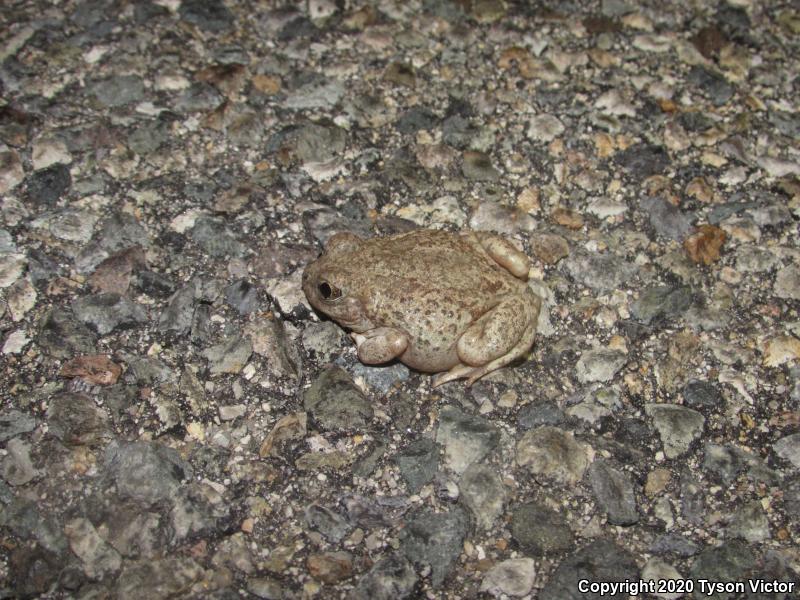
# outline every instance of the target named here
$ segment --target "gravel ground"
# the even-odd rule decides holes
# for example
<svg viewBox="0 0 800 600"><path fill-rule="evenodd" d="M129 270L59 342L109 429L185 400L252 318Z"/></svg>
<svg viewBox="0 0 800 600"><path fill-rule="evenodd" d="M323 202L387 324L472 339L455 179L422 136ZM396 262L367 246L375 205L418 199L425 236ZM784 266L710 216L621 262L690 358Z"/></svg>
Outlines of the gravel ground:
<svg viewBox="0 0 800 600"><path fill-rule="evenodd" d="M265 0L3 0L0 20L0 597L98 598L623 598L646 595L630 585L652 581L659 598L798 598L800 563L800 144L800 11L793 1L504 2L497 0L276 3ZM342 329L311 312L300 289L300 274L335 231L388 235L417 227L500 231L533 258L531 286L544 303L532 359L466 387L457 381L432 391L429 377L401 366L365 367ZM778 585L754 591L749 586L761 578Z"/></svg>

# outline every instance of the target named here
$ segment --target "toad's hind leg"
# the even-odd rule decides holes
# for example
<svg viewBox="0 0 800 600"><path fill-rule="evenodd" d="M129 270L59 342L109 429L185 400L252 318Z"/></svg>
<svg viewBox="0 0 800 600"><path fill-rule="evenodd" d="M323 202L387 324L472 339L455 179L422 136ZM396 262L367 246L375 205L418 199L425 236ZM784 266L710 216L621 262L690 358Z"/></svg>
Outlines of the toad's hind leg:
<svg viewBox="0 0 800 600"><path fill-rule="evenodd" d="M462 378L467 378L466 385L470 386L476 381L488 373L506 366L527 353L533 345L536 329L536 323L532 322L528 327L519 341L507 354L497 358L482 366L477 367L460 363L449 370L433 377L432 387L437 387L451 381Z"/></svg>
<svg viewBox="0 0 800 600"><path fill-rule="evenodd" d="M485 314L466 331L458 341L457 348L460 363L449 370L436 376L433 382L434 387L459 378L467 378L467 385L471 385L475 381L486 374L507 365L523 355L532 347L535 335L540 304L539 298L531 293L509 298ZM515 337L512 332L519 332Z"/></svg>

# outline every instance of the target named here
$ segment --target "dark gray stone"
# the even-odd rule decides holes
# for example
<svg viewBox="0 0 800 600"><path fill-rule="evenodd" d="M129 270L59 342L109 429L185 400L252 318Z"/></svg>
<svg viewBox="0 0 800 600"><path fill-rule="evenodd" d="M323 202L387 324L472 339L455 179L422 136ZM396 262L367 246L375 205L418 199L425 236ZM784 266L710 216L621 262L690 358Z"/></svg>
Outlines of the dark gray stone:
<svg viewBox="0 0 800 600"><path fill-rule="evenodd" d="M110 108L115 108L141 101L144 97L144 85L142 80L139 76L133 75L118 75L95 82L88 87L91 94L103 105Z"/></svg>
<svg viewBox="0 0 800 600"><path fill-rule="evenodd" d="M362 576L353 590L347 600L402 600L410 597L418 581L417 575L411 563L400 554L392 554L376 562L369 572Z"/></svg>
<svg viewBox="0 0 800 600"><path fill-rule="evenodd" d="M452 115L444 120L442 127L442 141L446 144L456 148L463 149L467 147L471 141L478 133L478 129L466 118L460 115Z"/></svg>
<svg viewBox="0 0 800 600"><path fill-rule="evenodd" d="M231 335L220 343L208 348L203 352L203 356L208 360L210 373L212 374L231 373L239 373L246 364L253 352L253 346L250 338L246 336L236 335Z"/></svg>
<svg viewBox="0 0 800 600"><path fill-rule="evenodd" d="M79 320L101 335L105 335L117 329L130 329L148 321L147 315L143 307L116 293L101 293L76 299L72 304L72 308L75 315Z"/></svg>
<svg viewBox="0 0 800 600"><path fill-rule="evenodd" d="M689 522L695 524L699 524L703 522L706 506L705 498L707 491L705 486L700 484L687 469L681 475L679 483L680 493L680 504L682 516Z"/></svg>
<svg viewBox="0 0 800 600"><path fill-rule="evenodd" d="M670 320L681 315L691 306L693 298L691 288L687 286L672 287L668 286L656 286L644 289L637 300L632 303L631 314L638 321L648 325L654 323Z"/></svg>
<svg viewBox="0 0 800 600"><path fill-rule="evenodd" d="M0 413L0 444L21 434L32 431L36 425L36 419L32 416L15 409L8 409Z"/></svg>
<svg viewBox="0 0 800 600"><path fill-rule="evenodd" d="M149 235L146 229L133 215L123 212L119 212L104 220L100 225L97 240L100 246L111 254L137 245L146 248L150 245Z"/></svg>
<svg viewBox="0 0 800 600"><path fill-rule="evenodd" d="M644 405L646 414L653 419L654 426L658 432L663 445L665 455L671 459L682 455L689 451L693 443L702 435L705 425L705 417L700 413L684 406L673 404L657 404L653 403Z"/></svg>
<svg viewBox="0 0 800 600"><path fill-rule="evenodd" d="M28 176L26 182L26 196L34 205L52 207L69 192L72 182L69 166L59 163L42 169L35 171Z"/></svg>
<svg viewBox="0 0 800 600"><path fill-rule="evenodd" d="M502 514L506 499L505 487L497 467L484 464L474 463L467 468L458 483L460 492L459 499L472 513L473 521L479 529L490 530Z"/></svg>
<svg viewBox="0 0 800 600"><path fill-rule="evenodd" d="M121 442L113 441L106 450L103 463L103 478L116 487L117 494L124 499L130 499L144 506L149 506L161 501L170 500L182 489L185 480L191 480L193 473L191 466L181 458L177 451L157 442Z"/></svg>
<svg viewBox="0 0 800 600"><path fill-rule="evenodd" d="M452 406L447 406L441 409L439 416L439 427L437 433L436 441L445 447L445 465L456 473L463 473L470 464L481 461L498 445L500 437L498 429L492 425L490 421L481 416L467 414Z"/></svg>
<svg viewBox="0 0 800 600"><path fill-rule="evenodd" d="M71 312L57 309L53 309L45 315L41 323L36 341L51 356L64 359L71 358L76 355L96 353L96 336L91 330L75 319Z"/></svg>
<svg viewBox="0 0 800 600"><path fill-rule="evenodd" d="M639 514L633 486L629 475L615 468L606 460L598 459L591 464L588 470L588 477L598 503L606 511L608 522L614 525L628 526L639 522Z"/></svg>
<svg viewBox="0 0 800 600"><path fill-rule="evenodd" d="M113 433L109 425L109 418L104 408L98 407L92 399L84 394L65 392L54 396L50 398L46 414L49 433L67 445L99 445L111 439Z"/></svg>
<svg viewBox="0 0 800 600"><path fill-rule="evenodd" d="M412 443L403 450L397 453L394 459L400 471L401 476L405 482L408 489L411 493L417 493L423 486L431 481L438 470L439 462L439 446L432 440L428 438L422 438Z"/></svg>
<svg viewBox="0 0 800 600"><path fill-rule="evenodd" d="M744 465L740 455L732 448L709 443L706 446L704 456L703 467L709 474L714 479L727 485L733 481L744 468Z"/></svg>
<svg viewBox="0 0 800 600"><path fill-rule="evenodd" d="M341 431L355 429L362 429L367 426L373 415L373 411L370 401L354 383L346 371L337 367L331 367L321 373L304 394L304 407L324 429Z"/></svg>
<svg viewBox="0 0 800 600"><path fill-rule="evenodd" d="M195 300L198 293L198 280L192 279L182 288L173 295L165 309L162 312L159 318L158 326L161 331L181 336L188 334L192 327L194 313L195 311Z"/></svg>
<svg viewBox="0 0 800 600"><path fill-rule="evenodd" d="M800 116L796 113L791 113L778 110L769 111L768 120L783 134L793 138L796 140L800 138Z"/></svg>
<svg viewBox="0 0 800 600"><path fill-rule="evenodd" d="M141 598L157 598L172 597L183 595L191 588L192 584L200 579L204 573L204 569L191 558L185 557L166 557L153 560L147 559L126 564L116 580L112 597L122 600L137 600Z"/></svg>
<svg viewBox="0 0 800 600"><path fill-rule="evenodd" d="M423 107L415 106L408 110L394 125L401 134L413 134L420 130L431 130L436 126L438 119L434 113L428 109Z"/></svg>
<svg viewBox="0 0 800 600"><path fill-rule="evenodd" d="M641 204L642 208L648 215L650 223L657 234L672 240L681 241L692 231L692 222L695 216L684 212L661 197L647 197L642 200Z"/></svg>
<svg viewBox="0 0 800 600"><path fill-rule="evenodd" d="M158 150L161 146L167 142L170 136L169 124L165 121L161 120L151 120L138 125L127 138L127 144L130 149L138 155L146 157Z"/></svg>
<svg viewBox="0 0 800 600"><path fill-rule="evenodd" d="M615 161L635 179L642 180L653 175L659 174L665 171L670 165L670 159L665 149L661 146L642 144L638 144L628 148L617 154Z"/></svg>
<svg viewBox="0 0 800 600"><path fill-rule="evenodd" d="M182 113L207 112L213 111L220 106L224 102L224 98L216 88L210 84L205 82L196 82L187 89L182 92L180 96L176 99L174 106L175 110Z"/></svg>
<svg viewBox="0 0 800 600"><path fill-rule="evenodd" d="M305 519L309 529L317 531L332 542L340 542L350 531L351 527L345 518L335 511L327 507L317 504L311 504L306 508L305 515Z"/></svg>
<svg viewBox="0 0 800 600"><path fill-rule="evenodd" d="M239 241L238 237L229 227L225 219L214 217L199 217L190 233L193 240L206 252L214 258L221 258L233 256L238 257L244 256L247 251L247 247Z"/></svg>
<svg viewBox="0 0 800 600"><path fill-rule="evenodd" d="M462 168L462 172L467 179L477 181L497 181L500 177L500 172L494 167L490 156L482 152L470 151L464 153Z"/></svg>
<svg viewBox="0 0 800 600"><path fill-rule="evenodd" d="M700 548L692 541L678 534L672 533L668 533L657 538L650 546L649 551L657 555L672 555L684 558L696 555Z"/></svg>
<svg viewBox="0 0 800 600"><path fill-rule="evenodd" d="M745 543L739 540L730 540L719 546L704 549L696 558L689 571L689 576L696 581L702 579L718 582L739 581L745 581L752 571L756 557L750 547ZM716 593L710 595L706 593L702 596L711 600L724 600L730 597L727 593Z"/></svg>
<svg viewBox="0 0 800 600"><path fill-rule="evenodd" d="M586 579L591 582L622 582L626 580L636 580L640 571L632 555L609 539L598 539L562 561L545 584L539 596L542 600L576 600L610 598L617 598L621 600L629 596L624 591L613 595L608 594L603 596L591 592L581 593L578 586L580 580Z"/></svg>
<svg viewBox="0 0 800 600"><path fill-rule="evenodd" d="M544 401L535 401L522 407L519 411L517 417L517 424L519 428L524 430L531 429L544 425L557 426L561 424L565 421L565 416L563 412L554 402L542 400Z"/></svg>
<svg viewBox="0 0 800 600"><path fill-rule="evenodd" d="M696 65L691 70L686 78L687 82L702 90L709 98L715 106L722 106L732 97L735 91L734 87L728 82L722 74L711 70L702 66Z"/></svg>
<svg viewBox="0 0 800 600"><path fill-rule="evenodd" d="M636 272L636 267L624 259L609 252L603 253L590 253L578 251L561 261L562 268L577 282L593 290L600 292L612 291L631 284Z"/></svg>
<svg viewBox="0 0 800 600"><path fill-rule="evenodd" d="M179 12L181 18L185 21L192 24L205 31L215 33L219 33L231 29L235 22L234 16L222 0L182 0Z"/></svg>
<svg viewBox="0 0 800 600"><path fill-rule="evenodd" d="M800 521L800 477L797 476L785 484L784 489L783 501L785 510L794 522Z"/></svg>
<svg viewBox="0 0 800 600"><path fill-rule="evenodd" d="M521 505L514 509L511 520L511 531L513 539L520 545L525 552L534 556L541 556L559 554L569 551L575 546L574 535L561 514L536 501Z"/></svg>
<svg viewBox="0 0 800 600"><path fill-rule="evenodd" d="M257 310L259 302L258 293L258 288L244 278L235 282L226 288L224 293L226 301L238 311L241 315L247 315Z"/></svg>
<svg viewBox="0 0 800 600"><path fill-rule="evenodd" d="M692 380L685 385L682 392L686 406L696 409L706 409L711 410L723 408L724 398L715 385L707 381Z"/></svg>
<svg viewBox="0 0 800 600"><path fill-rule="evenodd" d="M431 565L431 583L434 588L440 587L453 568L454 564L462 549L463 541L468 531L468 519L461 508L455 507L449 511L437 513L430 509L423 509L410 518L401 533L401 551L411 562Z"/></svg>
<svg viewBox="0 0 800 600"><path fill-rule="evenodd" d="M163 274L147 270L142 270L135 273L134 278L135 286L145 294L154 298L166 298L172 295L175 291L175 285L171 279Z"/></svg>

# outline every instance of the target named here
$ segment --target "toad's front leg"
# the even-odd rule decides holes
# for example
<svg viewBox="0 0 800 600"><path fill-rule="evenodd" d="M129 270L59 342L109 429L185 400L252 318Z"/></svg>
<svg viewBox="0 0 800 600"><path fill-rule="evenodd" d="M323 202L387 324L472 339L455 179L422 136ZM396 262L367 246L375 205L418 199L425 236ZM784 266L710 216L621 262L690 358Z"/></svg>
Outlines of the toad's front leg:
<svg viewBox="0 0 800 600"><path fill-rule="evenodd" d="M365 364L380 364L388 362L402 355L408 347L409 343L407 335L400 330L388 327L382 327L359 333L350 333L357 346L357 354L360 361Z"/></svg>

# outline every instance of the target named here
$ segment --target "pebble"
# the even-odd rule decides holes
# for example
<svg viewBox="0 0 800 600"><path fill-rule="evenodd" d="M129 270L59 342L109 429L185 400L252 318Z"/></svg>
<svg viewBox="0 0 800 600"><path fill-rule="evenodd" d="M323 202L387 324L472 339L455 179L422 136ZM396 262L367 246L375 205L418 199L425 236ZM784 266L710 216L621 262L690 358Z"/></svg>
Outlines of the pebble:
<svg viewBox="0 0 800 600"><path fill-rule="evenodd" d="M25 181L26 196L35 206L48 207L55 206L59 200L67 195L72 185L72 180L69 168L64 164L58 163L48 167L35 171L28 176Z"/></svg>
<svg viewBox="0 0 800 600"><path fill-rule="evenodd" d="M27 484L39 475L33 464L30 456L31 446L17 437L7 440L6 447L6 454L0 465L0 473L5 481L12 486L21 486Z"/></svg>
<svg viewBox="0 0 800 600"><path fill-rule="evenodd" d="M645 324L668 322L673 318L683 314L688 309L692 302L692 295L691 288L687 286L656 286L643 289L638 299L631 304L631 313L634 318Z"/></svg>
<svg viewBox="0 0 800 600"><path fill-rule="evenodd" d="M357 585L351 593L352 600L402 600L406 598L410 598L418 581L417 575L411 563L405 558L398 554L392 554L376 562L369 572L360 578Z"/></svg>
<svg viewBox="0 0 800 600"><path fill-rule="evenodd" d="M525 467L536 477L550 478L565 485L573 485L581 479L593 458L594 452L591 446L575 439L572 433L553 426L542 426L525 433L516 445L516 462L521 467Z"/></svg>
<svg viewBox="0 0 800 600"><path fill-rule="evenodd" d="M28 414L16 409L11 409L0 413L0 442L5 442L22 434L33 430L36 425L36 420Z"/></svg>
<svg viewBox="0 0 800 600"><path fill-rule="evenodd" d="M394 460L410 493L419 493L423 486L431 482L438 471L439 465L439 446L432 440L428 438L423 438L413 442L395 455Z"/></svg>
<svg viewBox="0 0 800 600"><path fill-rule="evenodd" d="M693 217L683 212L677 207L660 197L648 197L641 202L642 206L649 216L649 221L651 226L657 234L666 238L678 241L684 240L691 231Z"/></svg>
<svg viewBox="0 0 800 600"><path fill-rule="evenodd" d="M527 132L528 139L541 142L550 142L559 136L565 131L565 127L561 121L553 115L544 114L535 116L529 122Z"/></svg>
<svg viewBox="0 0 800 600"><path fill-rule="evenodd" d="M724 403L724 397L715 385L709 381L691 380L683 388L682 392L686 406L695 409L709 409L713 410L721 407Z"/></svg>
<svg viewBox="0 0 800 600"><path fill-rule="evenodd" d="M563 560L544 584L539 596L544 600L552 600L576 597L574 590L578 589L579 580L584 579L589 572L598 581L613 582L633 581L637 579L639 570L632 555L608 539L600 539L591 543L572 555ZM608 597L619 598L627 597L627 594L619 593Z"/></svg>
<svg viewBox="0 0 800 600"><path fill-rule="evenodd" d="M0 151L0 193L6 194L20 184L25 179L25 173L18 153L13 150Z"/></svg>
<svg viewBox="0 0 800 600"><path fill-rule="evenodd" d="M776 275L773 289L776 296L780 298L794 300L800 299L800 267L796 265L789 265L789 266L778 270Z"/></svg>
<svg viewBox="0 0 800 600"><path fill-rule="evenodd" d="M113 108L122 107L126 105L141 101L144 97L144 84L141 78L136 75L120 75L104 79L99 80L89 85L87 88L92 96L102 105L106 107Z"/></svg>
<svg viewBox="0 0 800 600"><path fill-rule="evenodd" d="M666 151L660 146L644 144L639 144L630 147L616 155L616 162L631 175L634 179L641 180L664 172L670 164L669 157Z"/></svg>
<svg viewBox="0 0 800 600"><path fill-rule="evenodd" d="M701 551L693 562L689 572L689 577L696 580L701 578L710 581L735 581L746 580L751 573L754 562L752 552L742 541L732 540L715 547L709 547ZM722 591L705 595L713 600L721 600L730 596Z"/></svg>
<svg viewBox="0 0 800 600"><path fill-rule="evenodd" d="M773 444L773 450L779 457L787 461L793 465L795 469L800 469L800 434L791 434L780 439Z"/></svg>
<svg viewBox="0 0 800 600"><path fill-rule="evenodd" d="M193 240L206 252L211 256L217 258L245 256L246 252L245 247L238 239L235 233L231 230L223 219L212 217L199 217L190 233Z"/></svg>
<svg viewBox="0 0 800 600"><path fill-rule="evenodd" d="M234 16L221 0L186 0L180 3L180 17L185 21L194 25L202 30L214 33L226 31L232 27L234 23Z"/></svg>
<svg viewBox="0 0 800 600"><path fill-rule="evenodd" d="M674 585L677 590L679 583L685 579L677 569L671 564L654 557L649 559L643 568L641 574L641 578L646 581L655 581L662 585L661 582L676 581ZM685 595L681 592L671 592L658 590L654 595L665 600L677 600ZM663 586L667 588L670 586Z"/></svg>
<svg viewBox="0 0 800 600"><path fill-rule="evenodd" d="M204 570L195 560L189 557L165 557L163 558L134 561L125 566L116 581L115 596L121 600L134 600L142 596L155 597L160 594L173 595L180 594L202 578Z"/></svg>
<svg viewBox="0 0 800 600"><path fill-rule="evenodd" d="M190 480L193 472L191 466L181 458L177 451L157 442L125 442L121 443L114 441L105 449L102 472L104 477L115 486L116 492L123 498L129 499L144 506L149 506L161 501L170 501L180 492L185 480Z"/></svg>
<svg viewBox="0 0 800 600"><path fill-rule="evenodd" d="M76 357L64 363L61 368L60 375L69 378L80 378L89 383L96 385L112 385L116 383L122 372L122 368L117 364L113 362L109 356L105 355L86 355Z"/></svg>
<svg viewBox="0 0 800 600"><path fill-rule="evenodd" d="M472 151L466 151L463 155L462 171L465 177L470 180L481 181L495 181L500 178L500 174L492 164L491 158L486 154L482 152Z"/></svg>
<svg viewBox="0 0 800 600"><path fill-rule="evenodd" d="M148 318L144 308L125 297L114 293L102 293L82 297L75 300L72 304L72 309L75 316L82 323L90 327L100 335L106 335L118 329L128 329L147 322Z"/></svg>
<svg viewBox="0 0 800 600"><path fill-rule="evenodd" d="M27 336L26 332L21 330L17 330L10 333L6 338L3 344L2 349L3 354L20 354L27 346L31 340Z"/></svg>
<svg viewBox="0 0 800 600"><path fill-rule="evenodd" d="M373 417L373 408L367 397L355 384L347 372L338 367L332 367L319 374L310 387L304 394L304 407L311 417L327 430L340 431L356 429L364 429Z"/></svg>
<svg viewBox="0 0 800 600"><path fill-rule="evenodd" d="M575 545L575 537L561 513L557 512L538 502L532 501L518 506L513 511L511 517L511 529L512 537L526 552L535 556L558 555L573 549Z"/></svg>
<svg viewBox="0 0 800 600"><path fill-rule="evenodd" d="M496 598L506 596L521 597L531 593L536 575L534 559L526 558L505 559L488 570L481 583L480 591L489 593Z"/></svg>
<svg viewBox="0 0 800 600"><path fill-rule="evenodd" d="M611 380L615 375L627 362L627 358L625 354L617 350L602 348L598 348L583 353L576 364L576 374L578 379L581 383L600 382L606 382Z"/></svg>
<svg viewBox="0 0 800 600"><path fill-rule="evenodd" d="M352 574L353 568L352 555L347 552L342 551L311 554L307 560L307 567L311 576L318 580L328 584L334 584L339 581L349 578Z"/></svg>
<svg viewBox="0 0 800 600"><path fill-rule="evenodd" d="M653 423L663 444L664 452L668 459L676 458L688 452L693 443L703 434L706 420L702 414L692 409L677 405L649 403L645 405L645 413L653 419Z"/></svg>
<svg viewBox="0 0 800 600"><path fill-rule="evenodd" d="M480 464L472 464L464 472L459 481L460 499L471 512L478 529L490 530L503 511L506 499L506 492L501 478L496 469L488 465Z"/></svg>
<svg viewBox="0 0 800 600"><path fill-rule="evenodd" d="M437 513L429 509L423 509L409 517L401 534L401 552L409 561L431 566L431 583L434 588L439 588L451 571L462 549L463 541L468 532L468 518L460 508L455 507L446 512Z"/></svg>
<svg viewBox="0 0 800 600"><path fill-rule="evenodd" d="M517 424L520 429L532 429L544 425L558 426L564 422L565 418L564 414L555 403L548 401L535 401L522 407L519 411L517 417Z"/></svg>
<svg viewBox="0 0 800 600"><path fill-rule="evenodd" d="M209 347L202 353L209 362L210 371L212 375L229 373L236 374L242 371L253 353L253 348L251 340L247 337L237 336L231 336L230 338L216 345Z"/></svg>
<svg viewBox="0 0 800 600"><path fill-rule="evenodd" d="M615 525L629 526L639 522L639 514L633 486L630 477L625 473L614 467L607 460L595 460L588 470L588 478L598 503L606 513L608 522Z"/></svg>
<svg viewBox="0 0 800 600"><path fill-rule="evenodd" d="M727 528L726 533L732 537L740 537L751 543L762 542L770 538L770 532L769 521L760 502L758 501L752 501L741 507L733 516Z"/></svg>
<svg viewBox="0 0 800 600"><path fill-rule="evenodd" d="M589 253L581 251L569 254L560 264L572 278L582 285L598 292L604 293L617 289L630 282L636 270L634 265L611 253Z"/></svg>
<svg viewBox="0 0 800 600"><path fill-rule="evenodd" d="M93 579L101 578L105 576L111 575L119 570L121 565L121 558L118 552L105 542L88 519L84 518L76 518L66 523L64 529L72 550L82 562L84 571L87 576Z"/></svg>
<svg viewBox="0 0 800 600"><path fill-rule="evenodd" d="M67 445L98 445L107 441L111 436L111 432L108 415L106 410L96 405L90 398L85 395L77 393L64 392L52 397L49 402L46 413L46 418L49 433Z"/></svg>
<svg viewBox="0 0 800 600"><path fill-rule="evenodd" d="M458 474L463 474L470 465L484 459L499 444L500 432L486 419L479 416L467 414L452 406L446 406L439 412L439 424L436 436L436 442L444 447L444 463L446 467Z"/></svg>
<svg viewBox="0 0 800 600"><path fill-rule="evenodd" d="M55 357L64 359L69 358L76 354L96 354L96 336L91 330L74 317L72 312L53 309L44 316L40 324L36 341L46 352Z"/></svg>

